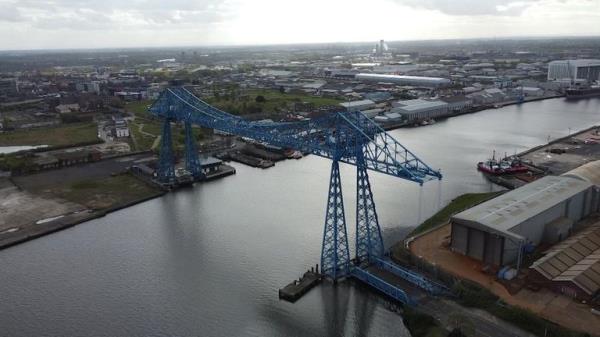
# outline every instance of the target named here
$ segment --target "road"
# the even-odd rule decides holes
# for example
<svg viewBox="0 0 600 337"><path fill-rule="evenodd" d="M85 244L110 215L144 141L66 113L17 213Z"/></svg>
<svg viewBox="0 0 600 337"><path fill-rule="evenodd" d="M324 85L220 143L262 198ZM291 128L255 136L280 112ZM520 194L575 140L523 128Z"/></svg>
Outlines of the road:
<svg viewBox="0 0 600 337"><path fill-rule="evenodd" d="M451 321L456 317L464 318L467 322L471 323L475 331L475 336L486 337L536 337L536 336L496 317L485 311L478 309L464 307L453 301L446 299L428 298L420 301L418 309L436 318L446 329L450 330L454 328Z"/></svg>

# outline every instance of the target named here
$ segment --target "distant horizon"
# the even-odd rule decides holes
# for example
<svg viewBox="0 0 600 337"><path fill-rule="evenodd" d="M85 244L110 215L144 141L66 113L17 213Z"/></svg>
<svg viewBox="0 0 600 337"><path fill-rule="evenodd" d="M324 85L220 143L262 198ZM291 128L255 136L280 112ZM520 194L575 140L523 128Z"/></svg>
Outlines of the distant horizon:
<svg viewBox="0 0 600 337"><path fill-rule="evenodd" d="M462 39L538 37L543 38L559 36L578 37L600 36L600 0L372 0L367 3L359 0L307 0L299 1L257 0L144 0L124 2L119 0L105 0L101 2L86 0L56 0L50 1L0 0L0 49L7 51L103 49L197 46L202 47L287 45L294 44L350 43L384 39L390 41L429 41Z"/></svg>
<svg viewBox="0 0 600 337"><path fill-rule="evenodd" d="M575 39L600 39L600 34L595 35L540 35L504 36L482 37L456 38L445 38L393 40L388 40L384 38L367 41L345 41L311 42L281 43L243 44L224 44L218 45L214 44L182 45L129 46L85 47L59 48L19 49L0 49L0 53L17 52L56 52L87 51L106 51L156 49L183 49L208 48L206 49L231 48L274 47L313 45L363 45L374 44L381 40L393 44L400 43L423 42L431 42L470 41L490 41L499 40L508 41L513 40L517 41L522 40L546 40L574 38Z"/></svg>

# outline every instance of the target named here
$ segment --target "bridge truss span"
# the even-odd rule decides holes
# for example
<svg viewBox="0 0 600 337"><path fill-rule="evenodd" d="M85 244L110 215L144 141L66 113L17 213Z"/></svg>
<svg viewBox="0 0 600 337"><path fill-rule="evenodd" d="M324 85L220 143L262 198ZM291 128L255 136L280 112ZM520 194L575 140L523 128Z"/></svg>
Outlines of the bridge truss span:
<svg viewBox="0 0 600 337"><path fill-rule="evenodd" d="M369 261L383 256L383 242L367 171L374 171L421 184L433 179L442 179L440 172L431 168L374 122L360 112L333 112L319 117L295 122L249 121L216 108L197 97L185 87L171 87L163 92L149 110L155 116L164 119L160 158L158 168L158 177L165 183L171 183L174 178L170 126L172 122L183 122L186 127L186 166L190 172L201 172L200 165L190 125L196 125L221 131L277 147L296 150L330 159L332 163L321 258L322 274L334 280L348 276L350 263L339 168L339 162L357 166L357 216L356 261Z"/></svg>

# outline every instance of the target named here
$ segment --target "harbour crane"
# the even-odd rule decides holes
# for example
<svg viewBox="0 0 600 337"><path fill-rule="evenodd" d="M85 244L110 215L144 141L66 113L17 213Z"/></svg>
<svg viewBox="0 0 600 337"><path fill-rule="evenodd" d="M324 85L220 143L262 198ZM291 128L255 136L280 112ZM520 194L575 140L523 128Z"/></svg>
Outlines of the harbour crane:
<svg viewBox="0 0 600 337"><path fill-rule="evenodd" d="M332 161L329 184L321 256L321 274L334 281L350 275L351 267L339 164L344 163L356 166L357 173L356 234L355 263L368 263L382 257L384 253L384 247L368 172L374 171L420 184L443 177L440 172L430 167L361 112L332 112L319 117L296 122L250 121L220 110L201 100L185 87L173 87L165 89L149 109L150 113L163 120L162 135L157 176L162 183L169 184L175 181L174 159L171 135L171 122L183 122L185 129L185 163L187 170L197 178L202 178L201 164L193 137L192 125L197 125L252 139L258 142L286 149L292 149L326 158Z"/></svg>

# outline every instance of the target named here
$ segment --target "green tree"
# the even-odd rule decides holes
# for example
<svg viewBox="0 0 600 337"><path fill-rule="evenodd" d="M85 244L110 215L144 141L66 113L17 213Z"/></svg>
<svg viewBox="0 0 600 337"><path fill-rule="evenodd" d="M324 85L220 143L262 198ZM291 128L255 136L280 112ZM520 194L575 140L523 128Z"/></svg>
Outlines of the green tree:
<svg viewBox="0 0 600 337"><path fill-rule="evenodd" d="M257 95L255 101L258 103L264 103L266 102L266 98L264 96L260 95Z"/></svg>

